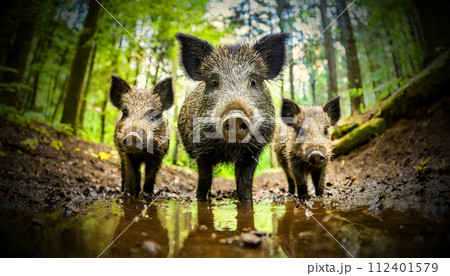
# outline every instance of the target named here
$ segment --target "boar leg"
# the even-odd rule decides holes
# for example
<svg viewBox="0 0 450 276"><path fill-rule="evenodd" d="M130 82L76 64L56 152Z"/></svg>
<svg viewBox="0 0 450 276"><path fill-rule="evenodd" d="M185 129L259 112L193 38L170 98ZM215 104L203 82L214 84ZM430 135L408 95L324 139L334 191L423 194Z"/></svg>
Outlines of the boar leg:
<svg viewBox="0 0 450 276"><path fill-rule="evenodd" d="M207 198L208 193L210 190L212 182L213 165L212 164L209 160L199 160L201 159L197 160L199 178L198 182L197 197L198 200L205 201Z"/></svg>
<svg viewBox="0 0 450 276"><path fill-rule="evenodd" d="M122 156L121 168L122 174L122 189L125 193L129 193L133 196L139 195L140 189L140 181L141 177L139 169L140 162L129 156Z"/></svg>
<svg viewBox="0 0 450 276"><path fill-rule="evenodd" d="M294 167L293 170L295 181L295 182L297 186L298 197L300 198L307 197L308 195L306 178L303 170Z"/></svg>
<svg viewBox="0 0 450 276"><path fill-rule="evenodd" d="M323 168L316 170L312 171L311 176L315 187L315 191L316 195L322 195L324 192L325 177L325 173L326 169L324 168Z"/></svg>
<svg viewBox="0 0 450 276"><path fill-rule="evenodd" d="M283 169L285 173L288 183L288 193L292 194L293 196L295 193L295 183L294 179L290 176L289 170L290 170L289 166L286 160L283 155L278 155L278 160L280 165Z"/></svg>
<svg viewBox="0 0 450 276"><path fill-rule="evenodd" d="M152 196L154 187L156 176L162 160L155 160L151 161L146 161L146 170L144 186L143 188L145 193L146 193Z"/></svg>
<svg viewBox="0 0 450 276"><path fill-rule="evenodd" d="M295 183L294 179L291 178L287 172L285 172L287 178L288 184L288 192L293 195L295 194Z"/></svg>
<svg viewBox="0 0 450 276"><path fill-rule="evenodd" d="M237 161L235 164L235 176L237 188L237 194L240 201L252 201L252 184L254 173L256 169L257 165L257 161L251 157L249 158L243 158L242 161ZM259 157L254 157L257 158Z"/></svg>

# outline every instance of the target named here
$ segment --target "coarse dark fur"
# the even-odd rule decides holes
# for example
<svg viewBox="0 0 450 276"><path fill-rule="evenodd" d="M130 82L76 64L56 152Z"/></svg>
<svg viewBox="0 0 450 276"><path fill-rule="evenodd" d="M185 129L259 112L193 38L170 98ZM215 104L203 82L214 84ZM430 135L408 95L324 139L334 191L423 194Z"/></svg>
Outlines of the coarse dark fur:
<svg viewBox="0 0 450 276"><path fill-rule="evenodd" d="M288 99L283 99L281 114L282 119L285 123L280 126L276 133L274 141L274 147L279 164L284 170L288 179L289 189L289 193L294 194L296 185L299 197L308 197L306 177L310 172L315 189L316 195L322 195L324 191L326 164L331 157L332 153L332 147L331 140L328 133L328 128L337 123L340 117L339 96L329 101L324 107L316 106L300 106ZM306 159L313 151L322 153L325 158L324 162L319 165L313 165Z"/></svg>
<svg viewBox="0 0 450 276"><path fill-rule="evenodd" d="M176 36L180 44L181 50L181 60L188 76L193 79L201 82L196 88L188 94L178 116L178 128L183 143L190 157L197 161L199 176L197 195L198 200L205 200L211 187L213 168L218 163L234 163L237 189L237 193L240 200L252 200L252 182L258 159L264 147L271 141L275 127L274 108L271 97L265 82L278 76L283 67L285 60L285 43L288 34L277 34L264 37L257 42L253 46L246 43L239 43L231 45L222 45L214 47L207 42L191 35L179 33ZM215 139L207 137L205 133L217 133L219 126L226 114L237 110L249 120L260 135L259 139L252 133L251 137L245 142L232 143L220 138ZM198 118L204 118L202 123L198 123Z"/></svg>
<svg viewBox="0 0 450 276"><path fill-rule="evenodd" d="M167 154L170 139L167 121L163 116L162 112L170 108L173 103L173 98L172 79L168 78L161 81L152 89L148 90L130 86L126 81L115 75L111 75L111 79L110 98L113 105L122 111L118 118L114 135L115 144L121 158L122 190L134 196L138 196L141 190L141 180L140 167L144 162L145 166L145 172L144 193L152 194L155 181L156 175L161 165L163 157ZM126 144L126 139L130 133L136 133L142 138L140 147L130 146Z"/></svg>

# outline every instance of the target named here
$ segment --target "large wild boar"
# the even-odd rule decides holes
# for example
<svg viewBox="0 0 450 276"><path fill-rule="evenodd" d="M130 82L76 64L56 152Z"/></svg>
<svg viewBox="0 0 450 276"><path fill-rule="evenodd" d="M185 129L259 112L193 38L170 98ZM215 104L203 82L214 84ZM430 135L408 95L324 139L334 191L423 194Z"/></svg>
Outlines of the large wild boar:
<svg viewBox="0 0 450 276"><path fill-rule="evenodd" d="M296 185L299 198L304 197L308 195L306 177L310 173L314 185L316 195L322 195L324 191L326 169L326 165L332 154L332 149L331 140L328 133L328 127L336 124L340 117L340 112L339 97L331 100L322 107L318 106L300 106L288 99L283 99L282 104L281 113L282 121L287 124L281 126L275 136L274 147L279 163L285 171L288 180L289 188L289 193L294 194Z"/></svg>
<svg viewBox="0 0 450 276"><path fill-rule="evenodd" d="M168 78L161 81L152 89L148 90L130 86L126 81L115 75L111 75L111 79L110 98L113 105L122 111L117 122L114 136L115 144L121 158L122 190L134 196L138 196L141 189L140 178L141 180L140 167L144 162L145 166L145 173L144 192L152 195L156 175L160 167L163 158L167 153L169 146L169 131L166 120L164 118L162 112L170 108L173 103L173 98L172 79Z"/></svg>
<svg viewBox="0 0 450 276"><path fill-rule="evenodd" d="M285 62L285 43L288 35L283 33L265 36L253 45L245 43L238 43L230 45L222 45L214 47L206 41L187 34L178 33L176 37L181 47L181 60L187 74L191 79L202 82L188 94L179 114L178 127L182 141L190 157L197 161L199 176L197 195L198 200L206 200L211 187L213 168L218 163L233 163L235 167L235 174L237 189L237 194L240 200L252 200L252 184L254 172L257 166L257 161L264 147L271 141L275 127L274 108L271 97L265 82L277 77L282 69Z"/></svg>

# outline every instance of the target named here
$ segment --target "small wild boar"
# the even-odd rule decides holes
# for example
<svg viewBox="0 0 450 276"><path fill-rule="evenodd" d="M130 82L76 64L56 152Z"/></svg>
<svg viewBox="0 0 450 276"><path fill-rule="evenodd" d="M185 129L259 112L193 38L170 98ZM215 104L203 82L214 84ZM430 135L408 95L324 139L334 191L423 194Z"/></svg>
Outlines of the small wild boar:
<svg viewBox="0 0 450 276"><path fill-rule="evenodd" d="M330 159L332 152L331 140L328 133L328 127L336 124L340 117L340 113L339 96L327 102L323 107L317 106L300 106L288 99L282 99L281 115L282 121L287 124L281 126L275 136L274 147L279 162L286 174L289 186L289 193L294 194L296 185L299 197L308 197L306 177L310 173L314 185L316 195L322 195L324 192L326 165Z"/></svg>
<svg viewBox="0 0 450 276"><path fill-rule="evenodd" d="M237 189L237 194L240 200L252 200L252 184L254 172L257 166L257 161L263 149L272 139L275 128L274 108L271 97L265 82L277 77L282 69L285 62L285 43L289 35L284 33L265 36L253 45L245 43L238 43L230 45L222 45L214 47L206 41L187 34L179 33L176 36L181 48L181 60L187 74L190 78L201 83L195 89L188 94L182 107L178 119L178 129L186 150L192 159L197 161L199 176L197 197L200 201L206 199L211 187L214 165L221 163L233 163L235 167L235 174Z"/></svg>
<svg viewBox="0 0 450 276"><path fill-rule="evenodd" d="M118 76L111 75L110 99L113 105L122 111L117 122L114 136L115 144L121 159L122 189L125 193L129 193L134 196L138 196L141 189L140 178L141 180L140 167L144 162L145 166L145 173L144 192L152 195L156 175L160 167L163 158L167 153L169 146L169 130L167 125L167 121L163 118L162 112L170 108L173 103L173 98L172 79L168 78L161 81L152 89L148 90L130 86L127 82Z"/></svg>

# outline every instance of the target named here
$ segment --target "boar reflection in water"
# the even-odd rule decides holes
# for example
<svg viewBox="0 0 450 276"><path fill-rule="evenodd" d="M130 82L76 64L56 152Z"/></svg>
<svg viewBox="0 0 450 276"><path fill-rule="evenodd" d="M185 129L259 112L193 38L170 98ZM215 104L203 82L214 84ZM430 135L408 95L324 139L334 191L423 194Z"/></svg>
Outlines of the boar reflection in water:
<svg viewBox="0 0 450 276"><path fill-rule="evenodd" d="M254 219L254 213L252 203L248 202L240 203L236 204L237 213L236 218L237 224L236 229L220 230L216 230L214 226L214 219L213 210L215 205L204 202L198 202L197 214L198 218L198 223L196 228L189 235L185 241L180 252L180 257L265 257L270 256L269 249L261 245L256 241L247 241L244 237L245 235L250 236L249 232L255 230ZM256 249L251 247L257 247Z"/></svg>

